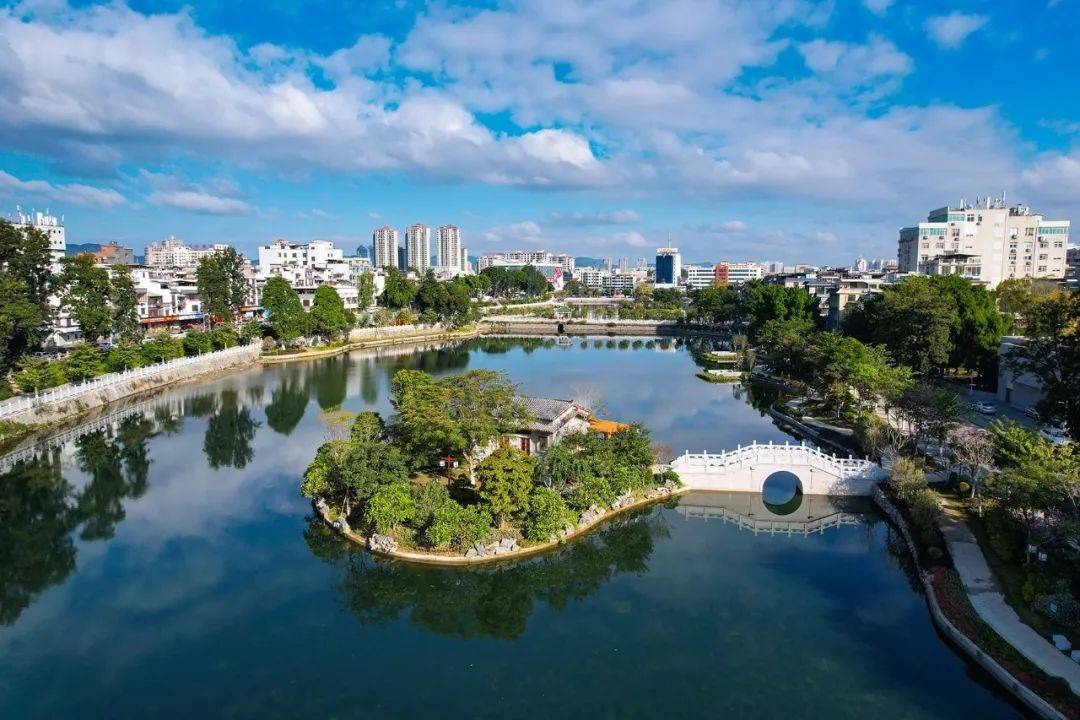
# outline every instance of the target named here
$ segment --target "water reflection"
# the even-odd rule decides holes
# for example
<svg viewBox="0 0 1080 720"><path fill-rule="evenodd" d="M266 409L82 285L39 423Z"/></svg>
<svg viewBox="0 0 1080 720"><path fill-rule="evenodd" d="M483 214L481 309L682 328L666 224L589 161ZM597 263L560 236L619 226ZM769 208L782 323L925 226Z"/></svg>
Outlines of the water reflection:
<svg viewBox="0 0 1080 720"><path fill-rule="evenodd" d="M313 554L338 569L340 580L336 588L344 606L364 625L387 624L403 616L416 625L443 635L464 638L516 638L525 631L528 619L539 602L561 611L574 600L582 600L621 573L644 573L657 539L669 537L669 529L662 514L652 508L618 519L561 549L529 561L474 568L437 568L377 559L346 542L319 520L311 518L303 536Z"/></svg>
<svg viewBox="0 0 1080 720"><path fill-rule="evenodd" d="M265 409L267 425L276 432L286 436L290 435L303 418L309 401L308 392L302 371L294 367L288 367L282 370L277 385L272 392L270 402Z"/></svg>
<svg viewBox="0 0 1080 720"><path fill-rule="evenodd" d="M786 504L774 504L766 495L755 493L694 491L681 497L677 510L683 517L710 520L716 519L755 533L802 535L823 532L846 525L873 527L879 520L868 498L846 497L808 496L798 493L794 503L789 499Z"/></svg>
<svg viewBox="0 0 1080 720"><path fill-rule="evenodd" d="M254 457L252 443L257 429L261 424L253 419L248 408L240 405L237 390L226 390L221 393L219 409L209 418L204 437L203 449L210 467L214 469L226 467L244 468Z"/></svg>

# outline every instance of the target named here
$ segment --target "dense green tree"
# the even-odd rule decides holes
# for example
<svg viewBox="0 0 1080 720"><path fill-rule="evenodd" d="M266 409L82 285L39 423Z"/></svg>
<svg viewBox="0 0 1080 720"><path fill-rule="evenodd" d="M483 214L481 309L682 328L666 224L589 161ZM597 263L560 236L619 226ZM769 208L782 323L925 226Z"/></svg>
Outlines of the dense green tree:
<svg viewBox="0 0 1080 720"><path fill-rule="evenodd" d="M714 324L726 323L735 319L739 316L741 306L739 293L729 286L713 286L696 290L692 292L690 297L691 301L690 315L691 319Z"/></svg>
<svg viewBox="0 0 1080 720"><path fill-rule="evenodd" d="M375 283L374 273L369 272L363 272L357 279L358 303L360 310L366 310L374 305Z"/></svg>
<svg viewBox="0 0 1080 720"><path fill-rule="evenodd" d="M747 321L747 332L751 339L756 341L758 332L769 320L780 320L801 319L815 323L820 323L818 300L801 287L788 287L756 281L749 281L740 290L741 311Z"/></svg>
<svg viewBox="0 0 1080 720"><path fill-rule="evenodd" d="M325 338L338 335L346 331L347 325L345 314L344 302L335 288L329 285L320 285L316 290L310 314L313 332Z"/></svg>
<svg viewBox="0 0 1080 720"><path fill-rule="evenodd" d="M985 380L995 380L998 373L998 359L1001 340L1011 326L1009 318L998 311L994 299L984 286L974 284L960 276L949 275L933 278L942 291L951 296L957 313L957 324L951 336L952 346L948 365L954 368L964 368L977 373Z"/></svg>
<svg viewBox="0 0 1080 720"><path fill-rule="evenodd" d="M498 448L479 463L476 469L476 475L479 486L479 494L499 524L523 516L528 509L529 494L532 487L533 459L518 449L506 446Z"/></svg>
<svg viewBox="0 0 1080 720"><path fill-rule="evenodd" d="M797 379L808 379L812 371L817 348L816 342L815 322L805 317L773 320L766 321L758 331L757 346L768 358L770 368L781 375Z"/></svg>
<svg viewBox="0 0 1080 720"><path fill-rule="evenodd" d="M196 270L197 290L203 304L203 309L211 319L211 325L218 322L233 323L240 319L243 307L248 303L250 292L249 284L244 272L246 263L243 258L234 248L228 246L200 259Z"/></svg>
<svg viewBox="0 0 1080 720"><path fill-rule="evenodd" d="M140 346L134 342L126 341L122 342L110 349L106 356L106 364L110 372L121 372L142 366L145 362Z"/></svg>
<svg viewBox="0 0 1080 720"><path fill-rule="evenodd" d="M118 263L111 266L110 271L110 295L109 299L112 315L112 330L121 342L135 342L141 339L142 333L139 321L138 302L138 296L133 278L130 269L125 265Z"/></svg>
<svg viewBox="0 0 1080 720"><path fill-rule="evenodd" d="M292 342L306 333L309 326L309 321L298 294L283 277L274 276L267 281L263 292L262 305L268 315L271 328L278 341L287 344Z"/></svg>
<svg viewBox="0 0 1080 720"><path fill-rule="evenodd" d="M1080 333L1080 293L1057 292L1040 298L1034 302L1027 320L1027 340L1009 354L1007 361L1016 371L1033 373L1042 384L1043 396L1037 406L1041 417L1052 422L1064 424L1074 439L1080 439Z"/></svg>
<svg viewBox="0 0 1080 720"><path fill-rule="evenodd" d="M220 350L234 347L239 344L239 335L236 330L229 326L217 326L210 333L210 337L214 350Z"/></svg>
<svg viewBox="0 0 1080 720"><path fill-rule="evenodd" d="M99 338L110 336L113 329L113 314L110 304L112 290L109 271L96 266L92 255L83 254L72 258L65 258L63 262L64 266L60 278L60 283L64 289L61 298L61 305L79 326L82 336L87 342L96 343Z"/></svg>
<svg viewBox="0 0 1080 720"><path fill-rule="evenodd" d="M44 330L52 316L49 298L55 287L56 278L50 270L51 256L48 237L36 228L18 229L10 222L0 219L0 297L4 298L0 306L0 371L7 371L28 352L40 346Z"/></svg>
<svg viewBox="0 0 1080 720"><path fill-rule="evenodd" d="M388 308L405 308L409 306L415 296L417 289L416 284L403 273L395 268L389 268L386 273L384 288L382 295L383 303Z"/></svg>
<svg viewBox="0 0 1080 720"><path fill-rule="evenodd" d="M106 372L106 367L103 353L96 347L88 343L79 343L72 348L63 362L64 375L69 382L81 381L102 375Z"/></svg>
<svg viewBox="0 0 1080 720"><path fill-rule="evenodd" d="M844 326L844 332L868 344L884 345L894 360L909 367L918 375L925 375L948 364L954 348L953 339L959 325L959 318L954 299L933 279L920 276L909 276L897 283L883 288L882 292L865 295L849 310Z"/></svg>

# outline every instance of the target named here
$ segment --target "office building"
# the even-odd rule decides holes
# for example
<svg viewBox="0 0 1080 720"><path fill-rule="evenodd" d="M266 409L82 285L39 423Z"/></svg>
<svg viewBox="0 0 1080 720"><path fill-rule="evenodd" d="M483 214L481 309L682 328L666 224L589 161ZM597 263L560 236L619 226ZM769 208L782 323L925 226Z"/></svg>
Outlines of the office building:
<svg viewBox="0 0 1080 720"><path fill-rule="evenodd" d="M422 275L430 266L431 246L431 228L421 224L412 224L406 230L406 237L407 267L415 268Z"/></svg>
<svg viewBox="0 0 1080 720"><path fill-rule="evenodd" d="M376 268L397 267L398 263L399 234L397 230L388 226L384 226L373 230L374 264Z"/></svg>
<svg viewBox="0 0 1080 720"><path fill-rule="evenodd" d="M724 261L713 266L713 272L715 284L720 285L740 285L748 280L761 279L765 275L763 266L755 262L733 263Z"/></svg>
<svg viewBox="0 0 1080 720"><path fill-rule="evenodd" d="M716 283L714 268L710 266L704 266L688 265L684 267L686 278L686 286L691 289L699 289L712 286Z"/></svg>
<svg viewBox="0 0 1080 720"><path fill-rule="evenodd" d="M671 247L657 248L656 259L656 266L655 285L660 286L675 287L679 282L681 275L681 257L677 248Z"/></svg>
<svg viewBox="0 0 1080 720"><path fill-rule="evenodd" d="M899 230L898 265L900 272L933 275L956 274L992 288L1005 279L1026 277L1056 279L1064 278L1070 222L1061 220L1051 221L1023 205L1006 206L1003 198L985 198L970 204L962 200L958 207L943 207L930 212L927 221Z"/></svg>

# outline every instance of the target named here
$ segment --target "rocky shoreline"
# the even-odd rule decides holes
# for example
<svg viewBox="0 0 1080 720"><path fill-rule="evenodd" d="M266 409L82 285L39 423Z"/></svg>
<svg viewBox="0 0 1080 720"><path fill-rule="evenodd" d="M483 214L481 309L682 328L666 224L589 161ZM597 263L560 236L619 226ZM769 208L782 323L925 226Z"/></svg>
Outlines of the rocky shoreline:
<svg viewBox="0 0 1080 720"><path fill-rule="evenodd" d="M587 533L604 522L622 513L681 495L688 492L690 488L678 487L670 482L650 489L637 496L628 491L617 497L608 510L594 504L584 512L576 525L569 524L560 531L558 536L541 543L525 546L519 545L516 538L504 537L485 543L479 542L466 550L464 554L450 554L401 549L393 537L376 533L368 537L355 533L343 516L331 521L327 503L321 497L312 502L313 508L322 520L349 540L367 549L374 554L404 561L439 565L462 566L490 562L525 558L553 548L563 543Z"/></svg>

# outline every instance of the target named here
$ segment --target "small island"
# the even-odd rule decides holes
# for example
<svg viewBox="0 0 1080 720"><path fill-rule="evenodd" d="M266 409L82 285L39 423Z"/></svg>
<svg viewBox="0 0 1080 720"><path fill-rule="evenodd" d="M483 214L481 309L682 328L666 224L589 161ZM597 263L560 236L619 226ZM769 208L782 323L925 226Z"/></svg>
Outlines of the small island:
<svg viewBox="0 0 1080 720"><path fill-rule="evenodd" d="M304 474L301 488L322 518L349 539L366 545L372 552L410 560L447 563L470 563L532 554L582 533L619 511L667 497L679 491L678 476L672 472L655 473L659 449L652 446L648 430L641 425L597 419L585 404L566 400L526 397L502 371L478 370L437 379L419 370L400 370L390 382L394 414L388 423L377 412L335 413L329 419L331 438L320 447Z"/></svg>

